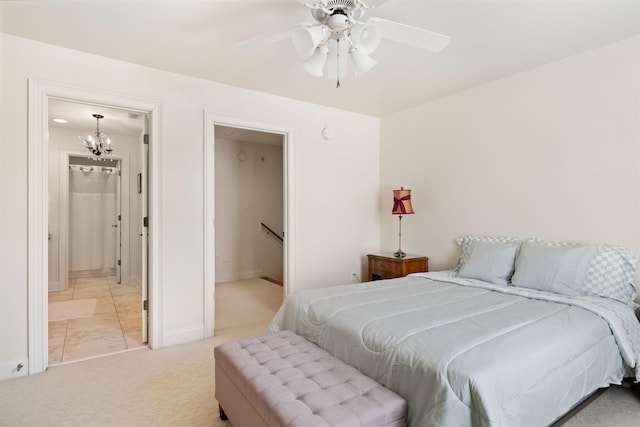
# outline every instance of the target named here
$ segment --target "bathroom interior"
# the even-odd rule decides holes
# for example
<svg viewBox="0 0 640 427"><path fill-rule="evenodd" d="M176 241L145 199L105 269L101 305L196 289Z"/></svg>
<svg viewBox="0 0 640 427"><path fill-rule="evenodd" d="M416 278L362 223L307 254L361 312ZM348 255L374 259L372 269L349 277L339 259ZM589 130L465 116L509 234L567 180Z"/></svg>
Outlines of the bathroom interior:
<svg viewBox="0 0 640 427"><path fill-rule="evenodd" d="M129 350L146 347L146 335L143 306L144 256L146 232L143 227L144 182L142 175L146 152L143 142L145 118L142 114L122 110L60 100L49 100L48 185L49 190L48 271L49 365L62 364ZM100 132L110 137L111 154L104 150L98 156L85 148L83 140Z"/></svg>

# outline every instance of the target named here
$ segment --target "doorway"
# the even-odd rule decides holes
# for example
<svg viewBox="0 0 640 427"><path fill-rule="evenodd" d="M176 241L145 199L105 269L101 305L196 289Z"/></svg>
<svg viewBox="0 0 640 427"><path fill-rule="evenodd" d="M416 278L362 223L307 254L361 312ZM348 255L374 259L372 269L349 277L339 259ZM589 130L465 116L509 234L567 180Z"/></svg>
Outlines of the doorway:
<svg viewBox="0 0 640 427"><path fill-rule="evenodd" d="M29 190L28 231L28 291L29 313L28 324L29 374L44 372L48 365L48 321L49 207L49 187L48 171L50 166L49 153L49 100L60 100L75 104L116 109L147 116L145 146L148 151L148 173L144 181L148 182L147 207L144 236L148 236L149 243L148 250L142 249L141 257L148 257L148 261L141 262L148 267L142 269L143 293L148 286L148 296L143 296L145 302L143 310L148 309L149 332L148 347L157 348L162 346L161 308L159 302L162 285L159 264L161 253L159 233L162 227L159 202L159 181L161 148L158 137L160 104L155 101L31 79L29 83L29 101L28 158L29 163L28 186ZM95 127L95 120L91 125L82 127L86 133ZM82 145L75 134L70 140Z"/></svg>
<svg viewBox="0 0 640 427"><path fill-rule="evenodd" d="M293 256L295 252L295 227L291 226L295 223L295 206L293 174L294 144L293 129L279 125L234 117L227 117L219 115L213 112L205 111L204 130L204 186L205 202L204 209L205 223L204 254L205 258L204 269L204 298L205 302L204 311L205 337L213 337L216 327L216 293L215 284L218 280L216 268L216 240L217 218L215 217L216 203L225 203L217 199L215 194L216 180L215 176L216 140L221 126L226 127L279 135L282 145L282 251L282 296L287 296L290 290L289 284L295 281L295 272ZM281 230L275 230L276 234Z"/></svg>
<svg viewBox="0 0 640 427"><path fill-rule="evenodd" d="M122 284L124 267L125 284L129 279L128 274L129 260L122 256L123 243L128 246L129 239L122 239L123 210L128 211L130 200L122 197L122 159L109 159L108 163L79 156L65 156L66 161L60 171L65 171L65 180L61 179L60 192L60 199L69 201L65 205L60 204L61 220L66 222L66 227L59 228L66 231L65 235L60 234L60 253L64 252L64 272L71 278L94 276L114 276L116 283ZM54 236L50 229L50 239Z"/></svg>
<svg viewBox="0 0 640 427"><path fill-rule="evenodd" d="M215 204L216 232L215 236L216 308L216 329L225 329L252 323L270 321L283 299L284 257L284 161L283 150L284 136L280 134L228 126L216 125L214 129L215 135ZM235 309L240 303L252 308L241 314Z"/></svg>
<svg viewBox="0 0 640 427"><path fill-rule="evenodd" d="M49 210L48 231L49 247L48 338L48 353L49 365L71 362L146 346L146 334L143 330L143 307L142 272L146 267L142 261L143 240L147 238L142 225L143 190L136 177L147 161L141 154L145 131L145 116L120 109L52 99L48 103L49 139L48 143L49 163L48 178ZM97 115L101 116L100 130L109 136L113 151L108 155L95 157L87 150L82 151L84 135L93 133L96 123L90 120Z"/></svg>

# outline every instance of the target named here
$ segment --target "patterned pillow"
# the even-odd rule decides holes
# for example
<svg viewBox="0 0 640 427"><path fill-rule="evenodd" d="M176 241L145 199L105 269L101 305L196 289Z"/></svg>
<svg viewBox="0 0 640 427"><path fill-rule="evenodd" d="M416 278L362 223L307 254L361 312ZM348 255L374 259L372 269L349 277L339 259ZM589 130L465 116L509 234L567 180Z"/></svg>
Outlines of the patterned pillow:
<svg viewBox="0 0 640 427"><path fill-rule="evenodd" d="M634 283L637 264L640 259L636 254L624 248L611 246L599 246L598 251L591 263L588 270L583 291L585 295L593 295L611 298L632 305L637 295L637 290Z"/></svg>
<svg viewBox="0 0 640 427"><path fill-rule="evenodd" d="M503 236L491 236L469 235L464 235L457 238L456 243L461 247L461 254L458 260L458 263L455 269L455 273L459 272L464 263L468 260L470 252L470 246L471 242L498 243L521 243L523 239Z"/></svg>
<svg viewBox="0 0 640 427"><path fill-rule="evenodd" d="M634 300L638 294L635 285L635 273L640 257L626 248L606 245L596 245L596 253L589 265L582 290L582 294L610 298L635 307ZM537 243L553 246L580 245L575 243L540 241L536 239Z"/></svg>

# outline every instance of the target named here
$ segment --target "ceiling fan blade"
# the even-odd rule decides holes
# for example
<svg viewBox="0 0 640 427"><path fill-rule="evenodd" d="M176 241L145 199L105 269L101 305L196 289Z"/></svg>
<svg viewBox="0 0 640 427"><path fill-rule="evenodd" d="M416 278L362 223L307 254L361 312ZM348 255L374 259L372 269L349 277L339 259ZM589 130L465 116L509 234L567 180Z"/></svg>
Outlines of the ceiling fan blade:
<svg viewBox="0 0 640 427"><path fill-rule="evenodd" d="M376 17L372 17L366 23L377 26L381 30L382 37L400 43L434 52L438 52L445 48L451 40L450 36L411 26L397 22Z"/></svg>
<svg viewBox="0 0 640 427"><path fill-rule="evenodd" d="M231 49L237 52L242 52L280 41L287 38L291 38L297 29L311 24L304 23L302 24L297 24L293 26L273 32L257 36L231 45Z"/></svg>
<svg viewBox="0 0 640 427"><path fill-rule="evenodd" d="M367 7L375 8L380 6L383 4L388 2L390 0L364 0L364 4L365 3Z"/></svg>

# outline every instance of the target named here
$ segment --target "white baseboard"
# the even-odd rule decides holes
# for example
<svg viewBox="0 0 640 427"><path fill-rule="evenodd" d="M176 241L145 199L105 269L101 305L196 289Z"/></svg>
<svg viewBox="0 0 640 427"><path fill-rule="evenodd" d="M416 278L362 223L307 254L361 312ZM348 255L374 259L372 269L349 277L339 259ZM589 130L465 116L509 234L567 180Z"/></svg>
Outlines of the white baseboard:
<svg viewBox="0 0 640 427"><path fill-rule="evenodd" d="M140 276L136 275L132 275L131 277L130 275L129 281L128 283L137 285L139 287L143 286L142 285L142 281Z"/></svg>
<svg viewBox="0 0 640 427"><path fill-rule="evenodd" d="M59 286L60 286L59 281L53 281L49 280L48 283L48 291L50 292L55 291L59 291L61 290Z"/></svg>
<svg viewBox="0 0 640 427"><path fill-rule="evenodd" d="M5 362L0 364L0 381L12 378L15 378L28 375L29 369L28 364L28 360L26 357L25 359L9 362Z"/></svg>
<svg viewBox="0 0 640 427"><path fill-rule="evenodd" d="M204 339L204 325L200 324L189 327L167 331L163 336L162 346L167 347L186 343L200 340Z"/></svg>
<svg viewBox="0 0 640 427"><path fill-rule="evenodd" d="M115 268L110 268L106 267L106 268L93 269L89 270L77 270L69 271L69 279L78 278L83 278L100 276L104 276L115 275Z"/></svg>
<svg viewBox="0 0 640 427"><path fill-rule="evenodd" d="M219 283L252 279L262 277L264 274L264 270L260 269L261 270L253 270L238 272L232 272L219 274L217 271L215 274L215 282Z"/></svg>

